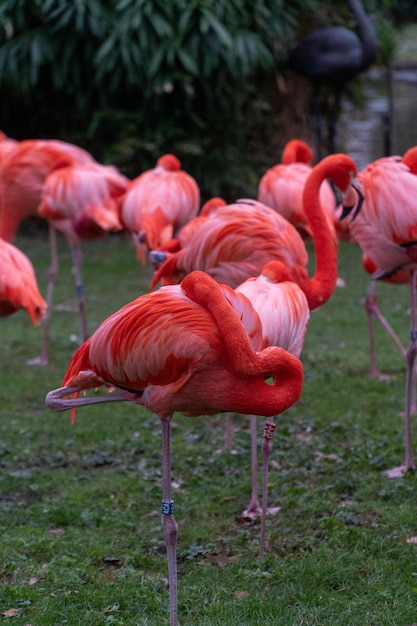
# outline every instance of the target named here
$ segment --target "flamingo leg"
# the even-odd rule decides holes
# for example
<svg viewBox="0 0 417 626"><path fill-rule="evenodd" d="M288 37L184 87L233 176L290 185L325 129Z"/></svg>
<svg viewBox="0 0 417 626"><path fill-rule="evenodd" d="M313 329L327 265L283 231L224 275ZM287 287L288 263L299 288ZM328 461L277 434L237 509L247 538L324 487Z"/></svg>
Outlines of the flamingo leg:
<svg viewBox="0 0 417 626"><path fill-rule="evenodd" d="M365 306L368 320L368 333L370 345L370 376L382 380L389 380L390 376L379 371L376 361L376 352L373 319L376 318L394 342L407 364L407 352L402 343L380 310L377 303L376 292L376 285L374 280L370 280ZM411 385L410 408L411 414L417 413L416 392L416 383L415 385L416 369L413 365L413 381Z"/></svg>
<svg viewBox="0 0 417 626"><path fill-rule="evenodd" d="M174 518L173 511L173 501L171 497L171 470L170 447L170 419L161 419L162 431L162 473L163 489L161 522L165 541L168 567L169 593L170 603L170 626L177 626L178 599L177 582L177 567L176 552L178 532L178 526Z"/></svg>
<svg viewBox="0 0 417 626"><path fill-rule="evenodd" d="M269 459L272 448L271 442L275 429L275 423L271 420L273 419L269 417L264 427L262 448L263 458L263 477L262 500L261 530L260 539L260 556L264 556L266 545L266 517L269 512L277 512L280 508L268 509L267 504L268 488L269 466Z"/></svg>
<svg viewBox="0 0 417 626"><path fill-rule="evenodd" d="M400 340L386 319L382 314L377 303L375 281L371 279L369 286L365 304L368 322L368 330L370 346L370 377L377 378L383 380L388 380L390 377L379 372L376 362L376 352L374 334L374 326L373 321L375 317L380 323L394 342L403 357L406 358L406 351Z"/></svg>
<svg viewBox="0 0 417 626"><path fill-rule="evenodd" d="M257 420L255 415L251 415L250 419L251 451L251 473L252 477L251 494L250 502L247 508L243 513L244 517L252 519L261 516L262 511L258 496L257 461Z"/></svg>
<svg viewBox="0 0 417 626"><path fill-rule="evenodd" d="M406 354L407 369L406 376L405 409L404 417L405 425L405 465L386 471L387 477L399 477L405 474L407 471L415 469L412 446L411 412L412 404L414 381L414 369L417 353L417 325L416 302L416 287L415 283L417 274L417 270L411 270L410 275L410 342Z"/></svg>
<svg viewBox="0 0 417 626"><path fill-rule="evenodd" d="M85 295L82 277L81 264L82 266L82 252L80 246L76 245L71 246L71 251L73 263L73 270L75 283L78 302L78 307L80 323L81 336L81 340L84 341L88 338L88 334L85 305Z"/></svg>
<svg viewBox="0 0 417 626"><path fill-rule="evenodd" d="M43 328L41 348L41 353L39 357L36 357L27 361L28 365L48 365L48 351L50 335L50 320L52 308L53 296L59 265L57 247L56 230L49 224L50 263L47 274L47 290L46 299L47 307L43 322Z"/></svg>

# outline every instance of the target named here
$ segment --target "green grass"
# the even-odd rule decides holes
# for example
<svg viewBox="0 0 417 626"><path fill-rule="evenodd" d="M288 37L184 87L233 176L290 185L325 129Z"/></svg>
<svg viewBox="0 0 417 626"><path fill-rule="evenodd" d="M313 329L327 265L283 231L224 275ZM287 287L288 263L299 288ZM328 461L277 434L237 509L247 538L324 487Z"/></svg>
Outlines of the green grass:
<svg viewBox="0 0 417 626"><path fill-rule="evenodd" d="M382 470L403 463L404 361L388 337L377 326L379 366L392 377L387 383L370 379L366 319L363 306L368 280L361 267L359 249L342 243L339 274L347 281L324 307L312 314L303 354L305 381L301 400L278 419L271 459L269 505L282 507L278 515L268 518L268 549L265 558L259 558L259 522L247 522L241 516L250 494L248 418L234 416L233 454L223 453L224 421L221 416L191 419L175 414L173 421L172 450L176 516L179 526L179 622L181 626L261 626L267 625L298 626L410 626L417 621L417 545L409 540L416 536L416 475L410 474L400 479L386 479ZM28 367L24 361L39 354L41 328L33 328L23 311L1 321L0 452L0 622L8 623L7 610L16 609L13 626L168 625L167 572L159 512L161 496L160 436L158 418L129 403L81 408L73 426L68 413L54 413L44 406L46 392L59 386L74 348L78 326L69 252L62 244L60 273L51 325L53 339L48 367ZM106 316L147 289L149 269L138 266L130 240L117 236L84 246L84 269L89 323L91 332ZM382 309L404 341L408 343L408 288L381 285L377 289ZM16 242L29 255L36 268L43 294L49 257L46 239L20 237Z"/></svg>

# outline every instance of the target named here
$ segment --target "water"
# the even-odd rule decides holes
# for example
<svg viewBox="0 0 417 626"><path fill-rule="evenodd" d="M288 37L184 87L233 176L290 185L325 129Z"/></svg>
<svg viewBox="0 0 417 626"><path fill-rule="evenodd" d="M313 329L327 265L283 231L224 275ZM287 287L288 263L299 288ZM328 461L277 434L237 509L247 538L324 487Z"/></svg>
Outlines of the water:
<svg viewBox="0 0 417 626"><path fill-rule="evenodd" d="M365 104L364 108L355 111L351 103L345 102L344 111L340 121L338 142L343 150L355 160L359 171L370 162L387 154L387 117L389 113L389 100L387 96L387 88L385 76L380 74L370 75L369 79L363 89ZM389 153L402 155L408 148L417 145L417 71L396 71L393 87L392 143Z"/></svg>

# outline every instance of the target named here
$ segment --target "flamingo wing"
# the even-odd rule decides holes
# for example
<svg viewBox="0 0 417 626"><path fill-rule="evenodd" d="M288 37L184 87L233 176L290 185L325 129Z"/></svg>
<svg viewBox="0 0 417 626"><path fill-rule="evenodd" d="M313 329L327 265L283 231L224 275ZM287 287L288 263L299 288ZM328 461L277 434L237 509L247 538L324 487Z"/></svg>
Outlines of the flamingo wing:
<svg viewBox="0 0 417 626"><path fill-rule="evenodd" d="M33 324L36 325L42 320L46 312L47 305L39 291L34 270L32 264L27 256L23 252L13 245L1 239L0 240L0 317L8 315L22 308L26 310L30 316Z"/></svg>

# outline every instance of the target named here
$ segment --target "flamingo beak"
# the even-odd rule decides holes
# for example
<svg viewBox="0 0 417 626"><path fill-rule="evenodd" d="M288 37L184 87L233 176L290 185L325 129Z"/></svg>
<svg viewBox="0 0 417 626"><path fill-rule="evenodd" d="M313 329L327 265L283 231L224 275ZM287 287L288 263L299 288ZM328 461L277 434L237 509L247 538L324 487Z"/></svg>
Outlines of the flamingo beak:
<svg viewBox="0 0 417 626"><path fill-rule="evenodd" d="M351 221L354 221L361 209L364 199L364 195L358 183L351 183L351 189L354 189L356 193L355 196L355 200L351 203L352 199L351 194L348 193L348 197L345 198L343 204L343 209L341 215L339 219L342 220L346 218L352 211L354 211L352 216Z"/></svg>

